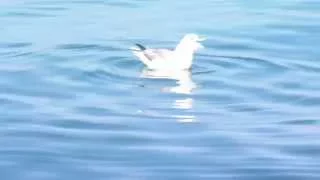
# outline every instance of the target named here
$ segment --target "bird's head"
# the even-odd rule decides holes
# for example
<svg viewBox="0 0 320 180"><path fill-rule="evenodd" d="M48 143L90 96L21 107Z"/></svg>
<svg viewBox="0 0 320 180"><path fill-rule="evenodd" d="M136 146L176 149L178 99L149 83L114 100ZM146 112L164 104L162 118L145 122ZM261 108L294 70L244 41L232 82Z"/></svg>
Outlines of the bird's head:
<svg viewBox="0 0 320 180"><path fill-rule="evenodd" d="M185 48L190 49L195 52L196 51L202 48L204 48L204 46L200 43L205 40L206 40L206 38L202 36L196 34L190 33L188 34L186 34L182 39L180 43L180 44L184 46Z"/></svg>

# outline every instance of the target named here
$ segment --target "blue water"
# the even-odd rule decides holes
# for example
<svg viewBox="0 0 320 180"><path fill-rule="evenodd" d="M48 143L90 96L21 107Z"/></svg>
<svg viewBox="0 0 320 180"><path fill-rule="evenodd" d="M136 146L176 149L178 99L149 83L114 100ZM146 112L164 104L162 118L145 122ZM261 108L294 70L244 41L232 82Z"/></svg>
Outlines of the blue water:
<svg viewBox="0 0 320 180"><path fill-rule="evenodd" d="M320 180L320 34L320 0L272 0L264 1L242 0L206 0L198 1L144 0L75 0L71 1L53 0L5 0L0 2L0 173L3 180L109 179L188 180L217 179L270 180ZM205 48L197 54L191 71L166 77L153 76L127 49L137 42L153 47L174 47L183 35L190 32L205 35L209 38L204 43Z"/></svg>

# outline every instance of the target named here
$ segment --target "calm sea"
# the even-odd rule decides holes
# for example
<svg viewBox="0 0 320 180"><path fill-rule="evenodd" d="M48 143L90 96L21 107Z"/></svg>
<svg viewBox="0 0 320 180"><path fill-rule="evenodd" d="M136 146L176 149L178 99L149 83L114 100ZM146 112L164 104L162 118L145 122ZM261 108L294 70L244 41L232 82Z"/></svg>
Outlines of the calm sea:
<svg viewBox="0 0 320 180"><path fill-rule="evenodd" d="M0 180L65 180L70 179L89 180L214 180L320 180L320 0L201 0L197 1L143 0L1 0L0 6ZM173 48L185 33L196 33L209 37L204 43L205 48L196 55L193 68L190 72L161 75L148 71L127 49L137 42L150 47L164 47Z"/></svg>

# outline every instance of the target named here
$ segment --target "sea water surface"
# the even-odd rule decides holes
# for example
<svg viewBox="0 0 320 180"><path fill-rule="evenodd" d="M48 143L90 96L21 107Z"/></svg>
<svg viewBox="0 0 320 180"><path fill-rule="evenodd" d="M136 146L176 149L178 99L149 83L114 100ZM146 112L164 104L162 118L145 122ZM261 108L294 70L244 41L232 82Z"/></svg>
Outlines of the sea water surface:
<svg viewBox="0 0 320 180"><path fill-rule="evenodd" d="M243 0L210 0L188 1L156 0L2 0L0 4L0 174L2 180L110 179L187 180L217 179L270 180L320 180L320 0L271 0L265 1ZM150 47L163 47L174 48L185 33L195 33L207 36L203 49L196 54L192 71L162 74L148 70L127 50L137 42Z"/></svg>

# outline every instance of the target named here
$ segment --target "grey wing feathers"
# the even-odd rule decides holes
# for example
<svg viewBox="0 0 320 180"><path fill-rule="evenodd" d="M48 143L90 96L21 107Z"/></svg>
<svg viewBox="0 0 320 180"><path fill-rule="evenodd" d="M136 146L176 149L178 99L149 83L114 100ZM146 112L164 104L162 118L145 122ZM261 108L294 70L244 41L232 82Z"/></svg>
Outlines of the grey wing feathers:
<svg viewBox="0 0 320 180"><path fill-rule="evenodd" d="M167 49L147 49L143 51L143 52L145 56L146 57L151 61L155 59L165 59L169 56L171 55L172 51Z"/></svg>

